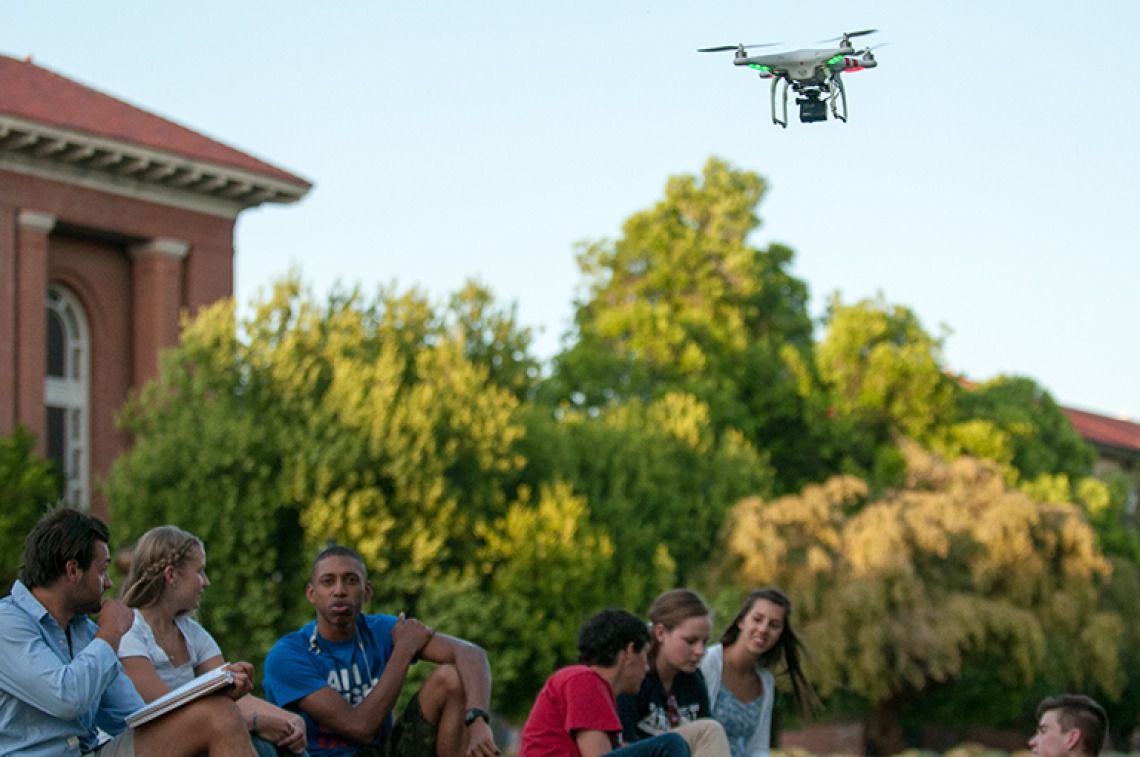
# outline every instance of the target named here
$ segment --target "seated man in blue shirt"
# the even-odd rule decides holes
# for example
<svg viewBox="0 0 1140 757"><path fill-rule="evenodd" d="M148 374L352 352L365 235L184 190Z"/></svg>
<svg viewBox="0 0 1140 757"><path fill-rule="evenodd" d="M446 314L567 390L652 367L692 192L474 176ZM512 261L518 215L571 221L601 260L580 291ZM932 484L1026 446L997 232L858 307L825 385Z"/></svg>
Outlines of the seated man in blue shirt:
<svg viewBox="0 0 1140 757"><path fill-rule="evenodd" d="M73 509L60 507L50 510L27 536L19 579L13 585L11 594L0 601L0 754L33 757L92 755L96 757L191 757L201 754L248 757L255 755L234 699L250 691L252 670L243 664L235 665L235 682L224 695L206 696L135 729L126 728L125 717L145 704L116 658L118 643L133 621L135 613L117 600L102 601L102 594L113 585L107 573L111 561L108 528L100 519ZM98 612L98 625L85 616Z"/></svg>
<svg viewBox="0 0 1140 757"><path fill-rule="evenodd" d="M393 757L496 757L500 754L489 724L488 703L491 692L491 673L485 650L466 641L439 633L410 617L363 613L364 605L373 594L362 557L351 548L331 544L315 560L305 594L316 610L317 619L279 639L266 658L264 688L270 702L301 714L307 724L308 750L313 757L344 757L383 754ZM419 658L437 665L394 723L392 712L411 666Z"/></svg>

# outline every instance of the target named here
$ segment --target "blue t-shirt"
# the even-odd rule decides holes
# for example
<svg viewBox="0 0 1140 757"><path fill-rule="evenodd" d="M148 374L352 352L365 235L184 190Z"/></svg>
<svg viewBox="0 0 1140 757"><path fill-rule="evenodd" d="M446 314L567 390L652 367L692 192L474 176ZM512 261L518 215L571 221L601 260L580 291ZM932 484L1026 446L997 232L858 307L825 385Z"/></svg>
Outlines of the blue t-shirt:
<svg viewBox="0 0 1140 757"><path fill-rule="evenodd" d="M346 757L356 754L359 746L322 727L297 705L300 700L325 686L333 688L353 706L358 705L377 683L394 650L392 631L398 619L389 615L360 615L357 619L357 629L354 639L343 642L332 642L317 635L315 620L278 640L266 658L263 685L268 701L301 715L306 723L308 750L313 757ZM393 718L390 714L373 744L380 744L391 729Z"/></svg>

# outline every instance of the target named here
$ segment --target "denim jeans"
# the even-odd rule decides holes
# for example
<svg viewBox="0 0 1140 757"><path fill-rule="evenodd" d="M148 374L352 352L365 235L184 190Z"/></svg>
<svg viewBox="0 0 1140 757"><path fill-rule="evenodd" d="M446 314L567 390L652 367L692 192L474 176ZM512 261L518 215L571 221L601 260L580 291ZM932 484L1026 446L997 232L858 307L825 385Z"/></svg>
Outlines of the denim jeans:
<svg viewBox="0 0 1140 757"><path fill-rule="evenodd" d="M610 753L614 757L690 757L690 749L684 738L679 734L671 732L638 741L624 746Z"/></svg>
<svg viewBox="0 0 1140 757"><path fill-rule="evenodd" d="M289 755L289 757L308 757L307 751L301 753L301 755L296 755L283 749L279 750L274 744L259 737L251 735L251 740L255 751L258 757L278 757L281 755Z"/></svg>

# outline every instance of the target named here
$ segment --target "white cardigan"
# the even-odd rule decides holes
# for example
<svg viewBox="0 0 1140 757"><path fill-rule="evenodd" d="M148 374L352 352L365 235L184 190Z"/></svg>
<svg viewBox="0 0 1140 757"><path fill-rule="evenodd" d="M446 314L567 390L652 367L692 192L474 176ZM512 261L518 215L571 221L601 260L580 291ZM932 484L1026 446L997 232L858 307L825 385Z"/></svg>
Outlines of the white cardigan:
<svg viewBox="0 0 1140 757"><path fill-rule="evenodd" d="M774 698L774 677L770 671L758 665L755 670L763 685L763 689L760 719L746 746L743 753L749 757L769 757L771 728ZM709 648L701 662L700 668L705 680L713 715L717 720L716 702L721 686L723 663L723 645L717 644ZM733 749L733 756L737 757L739 749Z"/></svg>

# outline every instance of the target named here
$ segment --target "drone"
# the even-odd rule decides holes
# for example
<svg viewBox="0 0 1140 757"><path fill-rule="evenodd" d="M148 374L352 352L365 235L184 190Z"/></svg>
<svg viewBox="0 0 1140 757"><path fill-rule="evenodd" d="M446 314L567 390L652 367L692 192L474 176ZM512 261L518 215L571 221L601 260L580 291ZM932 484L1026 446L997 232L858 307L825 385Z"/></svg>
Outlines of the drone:
<svg viewBox="0 0 1140 757"><path fill-rule="evenodd" d="M787 110L788 88L796 91L801 123L826 121L829 107L834 118L845 123L848 115L846 93L841 76L843 72L853 72L878 66L871 47L856 50L852 44L851 39L875 33L876 29L866 29L847 33L824 42L839 42L838 46L824 49L805 49L773 54L751 55L745 52L750 49L773 46L774 43L743 44L704 48L697 52L716 52L735 51L733 63L738 66L746 66L759 72L760 78L772 78L771 97L772 122L786 129L788 123ZM777 114L777 89L782 81L782 112Z"/></svg>

